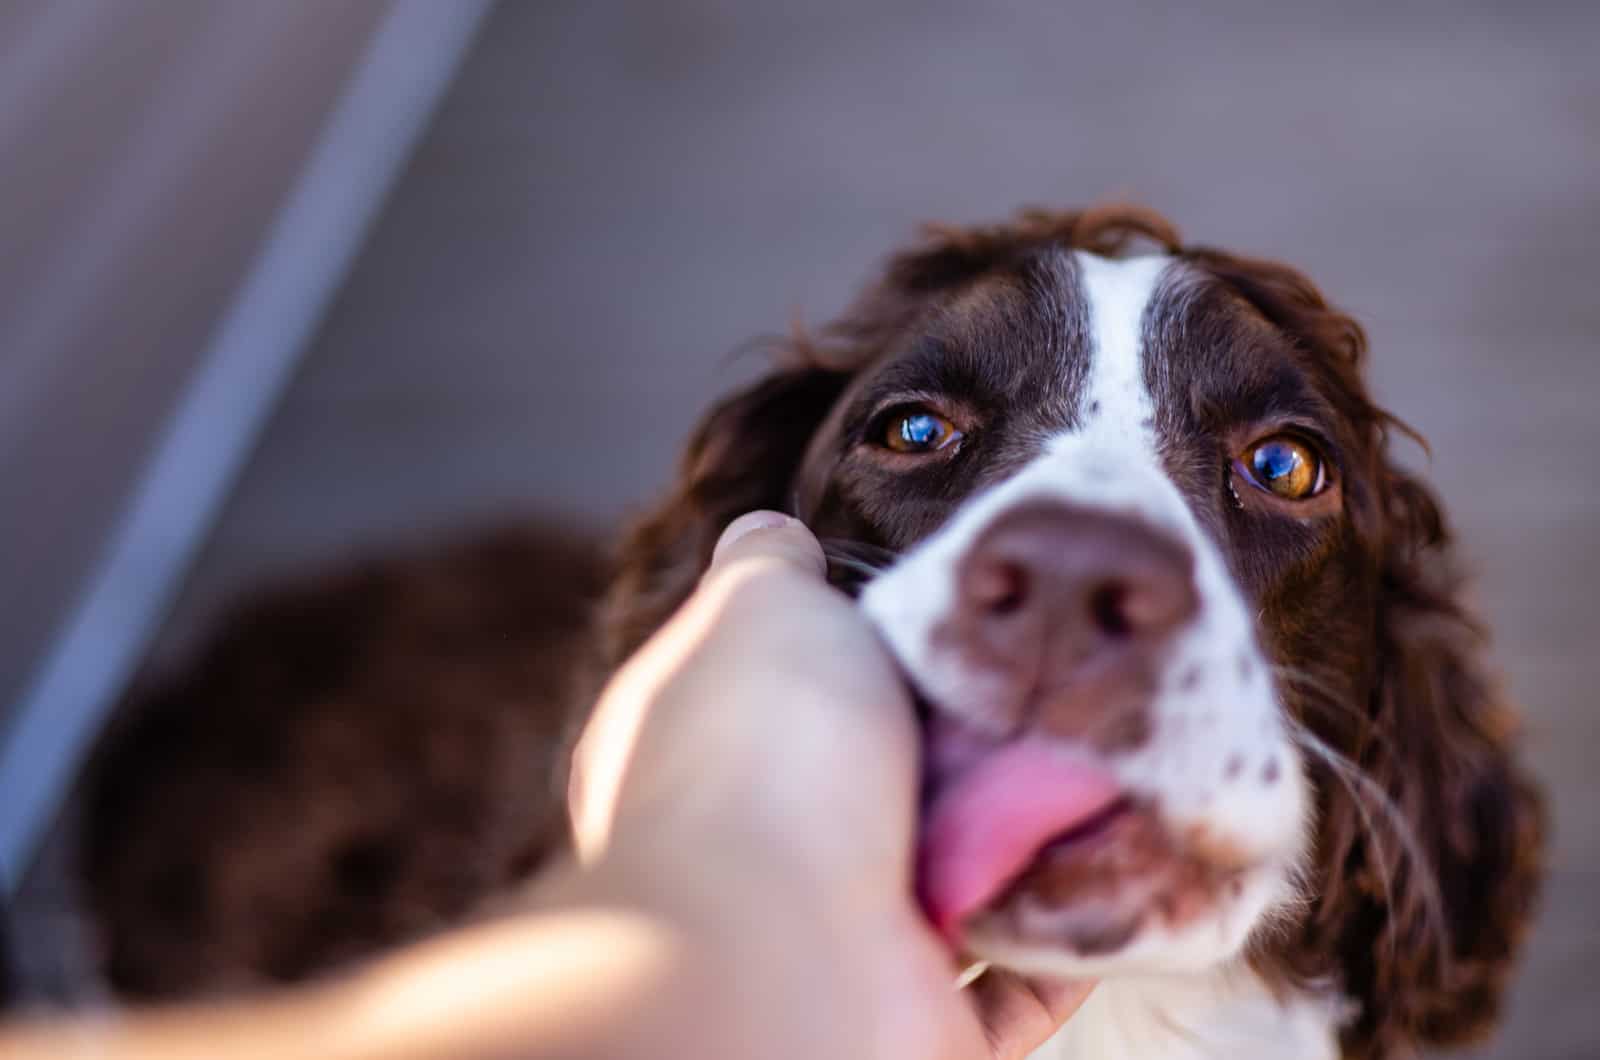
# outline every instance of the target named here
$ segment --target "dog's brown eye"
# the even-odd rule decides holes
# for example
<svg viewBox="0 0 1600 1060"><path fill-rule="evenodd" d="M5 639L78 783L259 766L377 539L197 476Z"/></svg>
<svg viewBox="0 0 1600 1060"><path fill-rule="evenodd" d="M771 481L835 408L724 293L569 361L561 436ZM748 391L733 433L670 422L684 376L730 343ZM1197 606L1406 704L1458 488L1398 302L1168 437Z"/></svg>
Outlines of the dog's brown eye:
<svg viewBox="0 0 1600 1060"><path fill-rule="evenodd" d="M1244 454L1243 463L1248 475L1256 485L1286 500L1303 500L1315 495L1323 488L1325 477L1321 459L1309 446L1287 435L1276 435L1254 444Z"/></svg>
<svg viewBox="0 0 1600 1060"><path fill-rule="evenodd" d="M887 419L881 442L889 450L906 453L924 453L940 450L960 439L961 433L949 420L924 408L912 407L892 413Z"/></svg>

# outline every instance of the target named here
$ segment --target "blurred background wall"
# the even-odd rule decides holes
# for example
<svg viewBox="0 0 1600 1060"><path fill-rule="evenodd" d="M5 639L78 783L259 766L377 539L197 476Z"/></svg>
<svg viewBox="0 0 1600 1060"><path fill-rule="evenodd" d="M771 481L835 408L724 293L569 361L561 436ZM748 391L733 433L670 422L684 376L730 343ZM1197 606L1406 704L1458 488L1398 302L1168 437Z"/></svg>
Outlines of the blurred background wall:
<svg viewBox="0 0 1600 1060"><path fill-rule="evenodd" d="M0 581L8 606L0 607L0 705L20 696L31 664L41 655L132 492L151 443L203 356L206 341L236 291L384 8L371 2L316 9L171 0L161 4L125 4L104 0L12 0L0 3Z"/></svg>
<svg viewBox="0 0 1600 1060"><path fill-rule="evenodd" d="M170 652L230 594L272 573L518 515L554 516L606 529L662 487L685 431L712 398L761 366L729 355L749 337L826 319L920 221L997 219L1018 206L1136 198L1172 216L1190 238L1295 262L1369 326L1379 396L1431 439L1430 475L1445 496L1498 633L1498 657L1528 711L1533 760L1556 792L1557 832L1545 914L1506 1035L1485 1056L1600 1056L1589 994L1600 940L1591 894L1600 883L1600 779L1591 763L1600 722L1588 699L1600 679L1594 546L1600 542L1596 336L1600 334L1600 5L1575 3L1268 3L932 3L747 0L512 0L494 10L315 339L191 575L161 642ZM39 543L71 527L35 526Z"/></svg>

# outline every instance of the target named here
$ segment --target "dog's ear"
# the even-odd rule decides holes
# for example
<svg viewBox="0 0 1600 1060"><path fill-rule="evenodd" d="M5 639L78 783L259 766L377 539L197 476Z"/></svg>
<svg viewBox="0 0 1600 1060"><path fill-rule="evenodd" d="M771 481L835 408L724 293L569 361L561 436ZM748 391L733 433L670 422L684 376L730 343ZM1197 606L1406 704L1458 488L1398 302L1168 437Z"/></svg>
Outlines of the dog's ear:
<svg viewBox="0 0 1600 1060"><path fill-rule="evenodd" d="M1439 505L1428 489L1410 473L1389 464L1381 490L1387 514L1378 618L1378 676L1369 729L1349 753L1365 776L1386 794L1410 831L1409 840L1352 799L1334 800L1323 823L1323 869L1343 866L1344 893L1325 895L1308 924L1308 945L1339 953L1345 989L1362 1007L1346 1034L1349 1054L1381 1056L1418 1044L1441 1046L1463 1044L1488 1033L1498 1020L1508 977L1529 928L1542 877L1546 821L1542 795L1516 757L1517 713L1487 668L1484 630L1465 604Z"/></svg>
<svg viewBox="0 0 1600 1060"><path fill-rule="evenodd" d="M731 519L756 508L788 510L793 502L794 479L809 442L850 379L848 372L807 365L783 368L715 405L694 430L668 496L632 527L621 545L617 576L605 605L607 661L616 666L655 631L688 596L708 563L716 541Z"/></svg>
<svg viewBox="0 0 1600 1060"><path fill-rule="evenodd" d="M1487 668L1484 630L1467 605L1441 506L1425 484L1393 461L1387 444L1392 433L1415 434L1371 401L1362 376L1367 341L1359 323L1330 306L1309 279L1286 266L1199 248L1183 255L1222 280L1296 342L1346 423L1367 468L1347 481L1346 509L1375 579L1371 700L1317 726L1329 760L1311 756L1320 809L1310 905L1293 943L1280 956L1292 978L1311 985L1334 978L1358 1008L1343 1033L1346 1058L1402 1055L1419 1045L1457 1045L1484 1034L1496 1023L1509 972L1529 926L1541 879L1545 819L1542 797L1516 758L1517 713Z"/></svg>

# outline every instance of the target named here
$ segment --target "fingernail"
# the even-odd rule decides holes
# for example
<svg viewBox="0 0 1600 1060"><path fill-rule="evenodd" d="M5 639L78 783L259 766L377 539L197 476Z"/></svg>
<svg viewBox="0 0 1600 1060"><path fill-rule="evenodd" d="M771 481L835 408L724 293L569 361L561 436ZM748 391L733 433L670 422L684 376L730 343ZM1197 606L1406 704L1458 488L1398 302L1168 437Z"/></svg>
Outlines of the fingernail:
<svg viewBox="0 0 1600 1060"><path fill-rule="evenodd" d="M794 522L789 516L775 511L759 510L744 514L731 522L722 534L714 551L714 557L748 534L759 530L784 528Z"/></svg>

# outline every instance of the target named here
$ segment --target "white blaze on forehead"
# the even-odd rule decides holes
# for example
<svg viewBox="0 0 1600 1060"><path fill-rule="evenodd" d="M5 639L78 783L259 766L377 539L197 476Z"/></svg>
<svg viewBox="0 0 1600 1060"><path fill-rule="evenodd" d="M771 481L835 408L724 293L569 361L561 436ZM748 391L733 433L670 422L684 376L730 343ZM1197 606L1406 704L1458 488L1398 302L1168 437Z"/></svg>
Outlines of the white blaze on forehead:
<svg viewBox="0 0 1600 1060"><path fill-rule="evenodd" d="M1167 532L1192 555L1198 612L1164 644L1158 680L1149 701L1150 735L1140 746L1105 752L1063 744L1062 754L1091 754L1125 790L1156 805L1175 836L1197 829L1229 841L1253 863L1236 892L1218 899L1210 913L1178 926L1152 923L1117 952L1087 959L1050 942L1058 918L1082 911L1019 904L1012 914L1037 927L1030 940L1005 929L986 937L979 923L967 940L972 952L1017 970L1070 978L1224 969L1253 933L1295 894L1295 865L1306 850L1310 800L1298 752L1289 739L1268 667L1256 640L1252 610L1229 572L1225 557L1163 465L1154 427L1155 398L1145 381L1144 323L1173 258L1154 257L1114 260L1077 252L1077 285L1087 328L1087 375L1074 426L1044 441L1040 452L1008 477L963 502L949 521L866 586L860 604L931 705L968 726L1003 736L1017 726L1011 676L975 660L941 625L960 608L957 576L980 535L1007 511L1043 498L1109 513ZM1080 1013L1060 1039L1069 1053L1141 1056L1161 1050L1118 1046L1092 1032ZM1269 1038L1306 1045L1283 1055L1332 1055L1275 1028ZM1243 1022L1238 1012L1220 1015L1222 1027ZM1140 1017L1118 1016L1118 1026Z"/></svg>
<svg viewBox="0 0 1600 1060"><path fill-rule="evenodd" d="M1143 318L1171 258L1151 256L1114 260L1083 252L1075 252L1079 286L1086 303L1091 340L1089 381L1080 408L1081 436L1108 445L1154 453L1153 401L1145 382L1142 361Z"/></svg>

